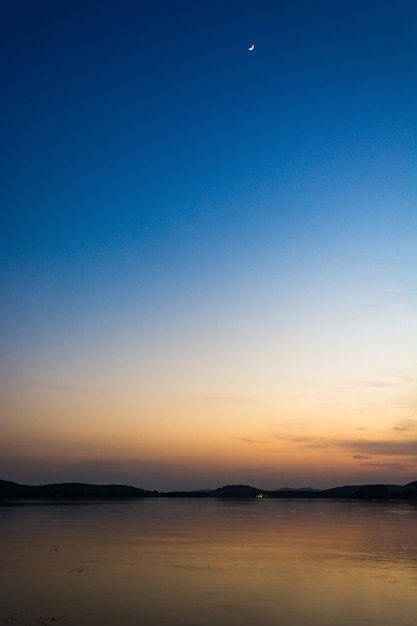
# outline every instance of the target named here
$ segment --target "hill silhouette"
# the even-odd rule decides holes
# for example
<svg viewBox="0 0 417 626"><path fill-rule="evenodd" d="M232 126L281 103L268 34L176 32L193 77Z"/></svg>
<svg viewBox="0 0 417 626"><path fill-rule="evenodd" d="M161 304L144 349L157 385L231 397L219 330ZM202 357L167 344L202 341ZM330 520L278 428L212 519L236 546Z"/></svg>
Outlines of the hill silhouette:
<svg viewBox="0 0 417 626"><path fill-rule="evenodd" d="M134 487L122 485L100 485L74 482L68 483L49 484L37 486L21 485L13 482L0 480L0 498L48 499L53 498L73 499L126 498L136 498L152 496L157 494L157 492L153 492Z"/></svg>
<svg viewBox="0 0 417 626"><path fill-rule="evenodd" d="M72 482L32 486L4 480L0 480L0 500L55 500L59 499L68 500L132 499L154 497L209 498L241 499L254 498L271 498L348 499L387 500L385 499L417 500L417 480L404 485L384 484L371 484L336 487L324 490L309 488L294 489L286 487L273 490L263 490L259 488L247 485L228 485L210 490L158 492L130 486L113 484L105 485Z"/></svg>

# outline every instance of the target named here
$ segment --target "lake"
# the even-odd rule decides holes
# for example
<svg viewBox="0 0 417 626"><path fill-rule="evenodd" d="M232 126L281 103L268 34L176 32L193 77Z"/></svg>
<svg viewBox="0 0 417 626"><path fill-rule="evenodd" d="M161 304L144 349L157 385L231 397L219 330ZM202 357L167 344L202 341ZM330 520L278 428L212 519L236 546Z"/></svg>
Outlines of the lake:
<svg viewBox="0 0 417 626"><path fill-rule="evenodd" d="M181 499L150 499L129 501L0 504L0 622L5 624L105 626L250 626L415 626L417 622L417 507L414 503L255 499L251 500Z"/></svg>

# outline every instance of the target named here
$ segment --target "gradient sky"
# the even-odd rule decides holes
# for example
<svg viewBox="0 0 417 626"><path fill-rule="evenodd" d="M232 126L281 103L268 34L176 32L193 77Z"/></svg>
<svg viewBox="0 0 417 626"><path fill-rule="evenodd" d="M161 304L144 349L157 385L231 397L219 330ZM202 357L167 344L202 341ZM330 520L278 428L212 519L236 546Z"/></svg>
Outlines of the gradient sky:
<svg viewBox="0 0 417 626"><path fill-rule="evenodd" d="M157 490L217 487L234 481L269 488L380 482L403 483L417 479L416 351L417 175L417 2L409 0L2 0L0 8L2 222L0 232L1 367L0 478L33 484L66 481L124 483Z"/></svg>

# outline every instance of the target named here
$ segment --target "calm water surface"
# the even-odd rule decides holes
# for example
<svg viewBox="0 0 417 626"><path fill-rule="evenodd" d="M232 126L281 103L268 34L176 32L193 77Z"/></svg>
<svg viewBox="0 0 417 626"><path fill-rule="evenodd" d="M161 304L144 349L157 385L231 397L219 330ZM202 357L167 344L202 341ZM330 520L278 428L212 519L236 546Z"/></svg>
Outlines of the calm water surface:
<svg viewBox="0 0 417 626"><path fill-rule="evenodd" d="M257 499L245 501L151 499L140 501L40 504L29 503L0 506L0 623L73 625L226 626L417 626L417 507L409 503L370 503Z"/></svg>

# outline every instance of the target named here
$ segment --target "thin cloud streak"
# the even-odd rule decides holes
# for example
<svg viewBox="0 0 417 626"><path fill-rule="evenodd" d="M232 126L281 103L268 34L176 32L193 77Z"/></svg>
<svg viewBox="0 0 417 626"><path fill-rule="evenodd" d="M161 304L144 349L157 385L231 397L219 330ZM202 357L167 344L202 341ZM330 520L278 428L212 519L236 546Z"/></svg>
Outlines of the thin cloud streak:
<svg viewBox="0 0 417 626"><path fill-rule="evenodd" d="M394 430L402 432L406 432L416 430L417 428L417 420L411 419L407 419L409 420L401 420L394 428Z"/></svg>
<svg viewBox="0 0 417 626"><path fill-rule="evenodd" d="M392 471L405 471L410 469L410 465L406 463L396 462L387 462L369 461L359 464L363 467L367 467L380 469Z"/></svg>
<svg viewBox="0 0 417 626"><path fill-rule="evenodd" d="M339 442L338 446L348 449L356 449L363 453L392 456L417 456L417 440L407 441L371 441L367 440L351 441L348 440Z"/></svg>
<svg viewBox="0 0 417 626"><path fill-rule="evenodd" d="M417 456L417 440L409 440L405 441L391 440L380 441L360 439L356 440L348 439L327 439L323 437L319 437L284 435L274 435L274 439L279 439L288 440L309 448L342 448L351 451L356 454L375 455L402 456Z"/></svg>
<svg viewBox="0 0 417 626"><path fill-rule="evenodd" d="M248 437L241 437L240 440L241 441L252 444L265 444L266 442L265 440L261 440L255 439Z"/></svg>

